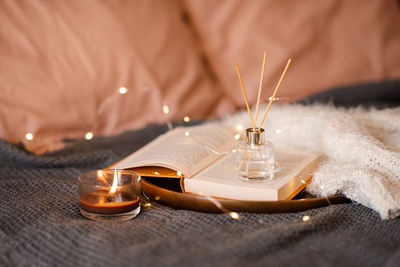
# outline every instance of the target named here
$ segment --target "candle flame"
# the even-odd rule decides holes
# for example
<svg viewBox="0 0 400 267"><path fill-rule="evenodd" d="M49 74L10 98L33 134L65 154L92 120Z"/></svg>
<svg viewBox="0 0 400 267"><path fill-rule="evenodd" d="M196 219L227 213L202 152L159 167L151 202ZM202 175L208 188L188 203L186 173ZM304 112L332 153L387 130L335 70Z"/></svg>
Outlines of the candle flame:
<svg viewBox="0 0 400 267"><path fill-rule="evenodd" d="M117 190L118 178L117 170L114 170L114 174L112 186L109 192L110 194L114 194L116 191Z"/></svg>

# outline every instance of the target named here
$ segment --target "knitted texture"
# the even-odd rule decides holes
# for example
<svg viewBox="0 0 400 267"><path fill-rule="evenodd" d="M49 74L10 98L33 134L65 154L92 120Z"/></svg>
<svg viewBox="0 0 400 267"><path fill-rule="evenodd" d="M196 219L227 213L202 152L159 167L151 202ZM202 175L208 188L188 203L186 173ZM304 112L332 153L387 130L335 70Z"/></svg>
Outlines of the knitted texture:
<svg viewBox="0 0 400 267"><path fill-rule="evenodd" d="M297 213L263 214L240 213L240 220L234 220L225 214L211 214L182 210L176 210L153 203L150 207L142 206L142 212L133 220L117 222L92 221L81 217L79 209L77 176L84 170L105 167L148 142L168 128L164 126L153 126L140 131L125 133L117 137L99 138L89 141L79 141L64 150L41 157L33 156L5 142L0 143L0 266L212 266L398 266L400 262L400 220L381 220L377 214L368 208L353 203L330 206ZM311 218L307 221L301 219L306 215Z"/></svg>
<svg viewBox="0 0 400 267"><path fill-rule="evenodd" d="M346 109L323 105L304 106L300 105L284 105L282 106L273 106L269 112L267 119L263 126L266 130L266 138L271 141L277 146L287 145L322 155L321 166L314 172L312 183L307 187L308 191L315 195L324 196L340 193L353 200L377 211L383 219L394 218L400 215L400 108L378 110L374 109L367 110L362 108ZM228 125L243 124L250 128L249 119L247 112L243 112L223 119ZM266 109L259 110L261 115Z"/></svg>

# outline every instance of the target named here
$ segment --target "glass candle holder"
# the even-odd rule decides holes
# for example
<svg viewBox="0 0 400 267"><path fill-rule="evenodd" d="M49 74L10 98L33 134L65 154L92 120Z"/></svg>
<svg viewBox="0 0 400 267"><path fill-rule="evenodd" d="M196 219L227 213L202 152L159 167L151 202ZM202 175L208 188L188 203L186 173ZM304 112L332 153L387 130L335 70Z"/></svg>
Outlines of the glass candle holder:
<svg viewBox="0 0 400 267"><path fill-rule="evenodd" d="M265 131L261 127L260 129L256 128L255 131L251 128L246 130L246 143L240 145L237 149L237 173L239 178L249 181L262 181L274 179L275 175L279 168L275 163L275 148L271 142L266 142L264 135Z"/></svg>
<svg viewBox="0 0 400 267"><path fill-rule="evenodd" d="M79 185L80 211L82 215L90 219L101 220L126 220L134 218L139 214L140 210L141 179L140 175L134 172L122 170L93 170L81 174L78 179Z"/></svg>

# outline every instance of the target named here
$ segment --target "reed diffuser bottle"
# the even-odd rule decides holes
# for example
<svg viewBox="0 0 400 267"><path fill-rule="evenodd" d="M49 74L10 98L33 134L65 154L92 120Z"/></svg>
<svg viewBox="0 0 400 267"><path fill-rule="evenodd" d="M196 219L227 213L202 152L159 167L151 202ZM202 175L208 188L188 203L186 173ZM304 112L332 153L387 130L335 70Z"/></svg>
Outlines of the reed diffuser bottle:
<svg viewBox="0 0 400 267"><path fill-rule="evenodd" d="M265 132L263 128L250 128L246 130L246 142L243 146L238 149L238 166L237 171L238 175L241 179L248 180L271 180L274 178L276 170L275 165L275 150L273 144L270 142L265 141Z"/></svg>
<svg viewBox="0 0 400 267"><path fill-rule="evenodd" d="M250 181L263 180L272 180L278 170L278 165L275 164L275 152L273 144L265 141L265 132L262 127L272 103L275 101L275 97L291 63L290 57L271 97L270 98L259 127L256 127L260 103L261 92L267 53L266 49L264 54L257 100L256 111L254 119L249 105L242 78L237 63L235 66L244 98L247 110L249 114L250 120L253 127L246 130L246 143L238 148L238 164L237 169L239 178Z"/></svg>

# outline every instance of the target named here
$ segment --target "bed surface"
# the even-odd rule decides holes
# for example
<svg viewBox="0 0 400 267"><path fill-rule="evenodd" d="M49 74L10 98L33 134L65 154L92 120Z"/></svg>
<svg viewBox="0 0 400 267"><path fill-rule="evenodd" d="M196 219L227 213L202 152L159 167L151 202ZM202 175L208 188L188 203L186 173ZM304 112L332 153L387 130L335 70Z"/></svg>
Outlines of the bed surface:
<svg viewBox="0 0 400 267"><path fill-rule="evenodd" d="M143 129L128 132L112 137L99 137L90 141L74 140L66 149L40 156L35 156L16 145L0 140L0 266L71 266L84 265L89 266L108 265L131 266L195 266L199 265L228 266L251 265L286 266L398 266L400 262L400 219L382 220L376 212L355 203L341 204L295 213L260 214L240 213L240 220L234 220L225 214L209 214L185 210L176 210L154 203L149 207L142 207L142 212L133 220L118 222L103 222L87 220L80 215L79 209L77 176L85 170L105 167L136 150L168 129L166 125L151 125ZM329 97L337 106L342 104L334 90ZM387 84L376 84L369 90L382 90ZM397 91L398 82L392 82L393 92ZM310 216L310 221L303 222L303 216ZM317 95L313 101L321 99ZM356 92L349 88L348 93Z"/></svg>
<svg viewBox="0 0 400 267"><path fill-rule="evenodd" d="M90 142L78 141L66 149L40 157L34 156L4 141L0 141L0 212L0 265L5 266L37 265L52 266L100 265L143 266L203 265L236 266L240 265L297 266L397 266L400 262L400 219L381 220L376 212L354 203L341 204L295 213L262 214L240 213L240 220L232 220L227 214L209 214L184 210L176 210L154 203L149 207L144 207L138 217L130 221L116 222L101 222L87 220L80 215L77 191L77 176L84 170L105 167L135 150L167 130L166 126L154 125L138 131L127 132L119 136L94 139ZM310 215L310 221L303 222L302 218Z"/></svg>
<svg viewBox="0 0 400 267"><path fill-rule="evenodd" d="M184 210L176 210L153 203L150 208L144 208L137 218L122 222L101 222L87 220L80 215L77 191L77 177L82 170L104 167L147 142L155 135L167 131L165 126L151 126L140 131L128 132L119 137L102 138L89 143L78 143L67 151L41 157L32 156L5 142L0 142L1 169L0 174L0 249L0 265L10 266L21 265L66 265L111 265L132 266L214 265L267 264L272 266L307 265L331 266L335 265L372 266L396 266L400 261L400 223L399 219L382 221L376 213L369 209L353 203L337 205L296 213L261 214L240 213L240 220L233 220L225 214L208 214ZM308 222L301 221L304 215L311 216Z"/></svg>

